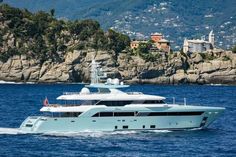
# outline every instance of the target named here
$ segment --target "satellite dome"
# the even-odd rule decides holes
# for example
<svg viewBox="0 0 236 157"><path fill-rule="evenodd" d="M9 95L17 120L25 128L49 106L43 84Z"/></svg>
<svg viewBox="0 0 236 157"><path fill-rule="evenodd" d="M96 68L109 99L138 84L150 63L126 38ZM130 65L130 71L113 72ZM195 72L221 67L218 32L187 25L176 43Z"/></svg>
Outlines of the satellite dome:
<svg viewBox="0 0 236 157"><path fill-rule="evenodd" d="M90 90L88 88L84 87L84 89L83 87L80 93L81 94L90 94Z"/></svg>
<svg viewBox="0 0 236 157"><path fill-rule="evenodd" d="M113 78L113 84L115 85L119 85L119 79L115 78L114 80Z"/></svg>
<svg viewBox="0 0 236 157"><path fill-rule="evenodd" d="M107 84L111 84L112 83L112 79L110 78L107 79Z"/></svg>

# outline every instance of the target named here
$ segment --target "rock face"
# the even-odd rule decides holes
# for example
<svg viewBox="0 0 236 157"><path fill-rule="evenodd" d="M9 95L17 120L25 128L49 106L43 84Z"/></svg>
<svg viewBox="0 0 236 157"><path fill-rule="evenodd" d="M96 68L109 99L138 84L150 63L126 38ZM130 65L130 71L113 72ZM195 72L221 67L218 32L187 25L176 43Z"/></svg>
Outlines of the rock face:
<svg viewBox="0 0 236 157"><path fill-rule="evenodd" d="M34 59L29 59L25 56L14 56L4 63L0 61L0 80L20 82L37 82L41 83L62 82L89 82L90 76L90 64L92 59L94 59L100 63L104 71L106 71L109 77L118 77L129 83L148 83L171 84L189 83L196 84L236 84L236 54L229 51L225 51L209 52L203 55L197 53L188 55L177 53L168 56L167 60L160 59L154 62L148 62L137 56L129 55L125 53L121 53L116 57L114 52L100 51L91 50L84 50L69 52L64 56L64 62L53 62L49 60L41 63Z"/></svg>

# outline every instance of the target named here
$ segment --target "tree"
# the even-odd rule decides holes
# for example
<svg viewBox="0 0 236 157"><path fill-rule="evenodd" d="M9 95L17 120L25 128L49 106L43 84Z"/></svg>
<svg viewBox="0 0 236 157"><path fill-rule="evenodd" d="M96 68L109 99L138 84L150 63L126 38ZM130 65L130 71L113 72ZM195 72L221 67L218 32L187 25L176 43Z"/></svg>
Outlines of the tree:
<svg viewBox="0 0 236 157"><path fill-rule="evenodd" d="M76 50L91 48L93 48L96 50L106 50L109 52L115 52L116 58L120 52L129 47L130 43L130 38L126 35L120 33L113 30L109 30L105 32L101 29L100 25L97 21L89 19L87 20L65 21L59 20L53 17L55 13L55 9L52 9L48 12L41 11L34 13L32 13L25 9L19 9L11 7L6 4L0 4L0 12L2 13L1 20L9 22L6 23L7 27L6 28L0 30L0 46L7 46L4 37L7 33L12 34L15 39L15 43L17 43L17 48L8 48L9 51L5 51L0 53L0 59L5 61L9 58L16 54L26 54L28 58L35 58L43 62L51 58L54 61L59 61L63 59L63 56L66 51L78 49Z"/></svg>
<svg viewBox="0 0 236 157"><path fill-rule="evenodd" d="M55 12L55 9L51 9L50 12L51 16L54 16Z"/></svg>
<svg viewBox="0 0 236 157"><path fill-rule="evenodd" d="M235 53L236 53L236 45L232 48L232 52Z"/></svg>
<svg viewBox="0 0 236 157"><path fill-rule="evenodd" d="M116 54L117 54L123 50L128 46L130 45L130 38L126 35L119 33L111 29L109 29L108 32L108 47L116 52Z"/></svg>
<svg viewBox="0 0 236 157"><path fill-rule="evenodd" d="M149 52L150 47L151 49L152 44L150 43L140 43L137 50L139 52L137 53L144 54L150 53Z"/></svg>

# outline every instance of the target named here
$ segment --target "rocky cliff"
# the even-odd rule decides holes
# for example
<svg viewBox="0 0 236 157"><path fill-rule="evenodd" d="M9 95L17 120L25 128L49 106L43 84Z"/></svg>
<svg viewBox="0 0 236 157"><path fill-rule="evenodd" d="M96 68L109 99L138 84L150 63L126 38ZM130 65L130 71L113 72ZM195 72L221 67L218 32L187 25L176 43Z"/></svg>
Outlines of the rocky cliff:
<svg viewBox="0 0 236 157"><path fill-rule="evenodd" d="M119 54L116 60L114 51L109 52L105 51L97 51L93 49L84 50L69 52L64 56L64 62L57 62L50 60L48 60L42 63L34 59L27 59L27 57L23 55L16 55L10 58L5 62L0 62L0 80L6 81L47 83L54 82L89 82L90 72L90 65L92 58L101 63L103 70L107 72L109 77L118 77L129 83L147 83L170 84L180 84L184 83L203 84L236 84L236 54L229 51L216 50L201 54L195 53L187 55L179 52L168 55L164 55L158 60L154 62L148 62L137 56L130 55L125 52Z"/></svg>

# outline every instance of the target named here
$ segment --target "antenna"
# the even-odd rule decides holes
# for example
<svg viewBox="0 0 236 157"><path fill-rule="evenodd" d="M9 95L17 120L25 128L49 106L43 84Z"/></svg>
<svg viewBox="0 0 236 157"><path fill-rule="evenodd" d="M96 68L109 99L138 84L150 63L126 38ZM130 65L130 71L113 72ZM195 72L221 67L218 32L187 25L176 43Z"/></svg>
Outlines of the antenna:
<svg viewBox="0 0 236 157"><path fill-rule="evenodd" d="M100 68L99 62L98 64L95 60L92 60L91 67L91 84L96 84L100 82L98 81L102 78L106 78L107 76L107 74L103 72L103 70L104 69Z"/></svg>
<svg viewBox="0 0 236 157"><path fill-rule="evenodd" d="M184 98L184 106L186 106L186 98Z"/></svg>

